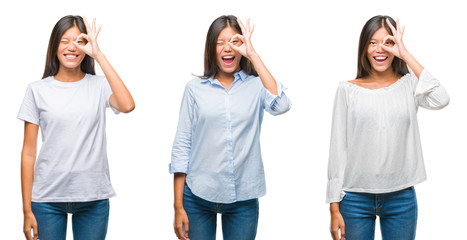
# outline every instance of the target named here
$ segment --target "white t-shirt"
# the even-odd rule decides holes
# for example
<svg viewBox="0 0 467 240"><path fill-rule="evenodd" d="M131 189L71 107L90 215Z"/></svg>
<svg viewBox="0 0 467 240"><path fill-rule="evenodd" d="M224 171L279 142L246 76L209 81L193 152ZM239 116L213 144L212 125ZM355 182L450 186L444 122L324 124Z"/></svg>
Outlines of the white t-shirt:
<svg viewBox="0 0 467 240"><path fill-rule="evenodd" d="M384 193L396 191L412 186L425 180L426 176L416 114L419 106L428 109L440 109L449 104L449 95L436 78L431 75L427 70L423 70L419 79L413 74L407 74L388 87L376 89L367 89L346 81L340 83L335 99L328 170L327 202L340 202L344 196L344 191L374 193Z"/></svg>
<svg viewBox="0 0 467 240"><path fill-rule="evenodd" d="M82 80L74 82L62 82L50 77L29 84L27 91L20 109L17 118L40 126L43 143L35 164L34 177L32 191L32 202L79 202L105 199L115 196L110 180L106 150L105 119L105 109L110 106L109 101L112 91L105 77L86 74ZM117 115L117 110L112 108Z"/></svg>

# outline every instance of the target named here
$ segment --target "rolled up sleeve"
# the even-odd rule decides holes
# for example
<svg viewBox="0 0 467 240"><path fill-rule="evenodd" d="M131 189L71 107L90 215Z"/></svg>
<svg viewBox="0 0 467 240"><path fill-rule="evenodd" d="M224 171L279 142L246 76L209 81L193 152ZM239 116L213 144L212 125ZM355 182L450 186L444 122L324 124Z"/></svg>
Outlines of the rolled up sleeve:
<svg viewBox="0 0 467 240"><path fill-rule="evenodd" d="M287 89L279 82L277 82L278 93L277 95L271 94L268 90L264 88L263 90L265 95L264 99L264 103L265 109L268 112L273 115L279 115L284 113L291 109L291 103L289 99L284 92Z"/></svg>

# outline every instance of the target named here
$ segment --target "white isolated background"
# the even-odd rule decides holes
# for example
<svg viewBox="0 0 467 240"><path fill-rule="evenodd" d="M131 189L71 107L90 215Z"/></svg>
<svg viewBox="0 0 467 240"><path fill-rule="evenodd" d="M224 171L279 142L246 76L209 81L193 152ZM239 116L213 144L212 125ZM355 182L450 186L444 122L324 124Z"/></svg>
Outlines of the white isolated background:
<svg viewBox="0 0 467 240"><path fill-rule="evenodd" d="M173 176L168 173L172 144L177 124L179 107L185 84L196 74L202 74L205 37L209 26L214 19L223 14L233 14L244 20L249 17L255 26L252 42L272 74L288 88L286 92L293 104L291 111L278 117L265 115L261 137L268 192L265 197L260 198L260 216L257 239L331 239L329 232L330 217L325 199L330 130L334 95L339 81L354 79L356 72L357 46L360 32L365 22L374 15L385 14L401 19L401 23L406 26L404 41L408 49L446 88L451 96L451 103L447 108L437 112L420 109L418 115L428 177L427 181L416 186L419 205L417 239L457 239L462 236L467 211L460 203L465 198L467 133L466 96L467 82L465 71L467 64L465 7L458 1L362 1L254 1L250 0L226 1L93 1L89 0L73 1L3 1L0 5L0 61L1 77L0 100L2 107L0 122L0 239L24 239L22 231L23 220L20 184L20 155L23 137L23 123L15 118L28 84L42 77L49 36L54 25L63 15L76 14L96 19L103 26L97 42L134 96L136 108L132 113L116 115L108 111L107 125L108 151L112 182L118 196L111 199L111 210L107 239L176 239L173 230ZM219 224L218 239L222 239ZM375 238L382 239L378 230ZM70 230L67 239L73 239Z"/></svg>

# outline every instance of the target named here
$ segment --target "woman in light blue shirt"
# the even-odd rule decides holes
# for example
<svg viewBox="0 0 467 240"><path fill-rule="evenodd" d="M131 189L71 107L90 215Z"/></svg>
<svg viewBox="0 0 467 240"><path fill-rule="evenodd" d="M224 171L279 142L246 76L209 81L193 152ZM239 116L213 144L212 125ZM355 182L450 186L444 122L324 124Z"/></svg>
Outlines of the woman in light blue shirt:
<svg viewBox="0 0 467 240"><path fill-rule="evenodd" d="M204 240L215 239L216 231L216 214L221 213L224 239L255 239L258 217L258 198L265 194L265 181L259 139L264 110L274 115L278 115L287 112L292 105L284 93L284 87L274 79L252 46L251 37L254 28L247 20L246 27L234 16L220 16L211 24L206 39L204 69L204 75L189 82L186 86L181 106L178 126L172 152L172 159L169 172L174 173L174 201L175 215L174 230L179 239Z"/></svg>

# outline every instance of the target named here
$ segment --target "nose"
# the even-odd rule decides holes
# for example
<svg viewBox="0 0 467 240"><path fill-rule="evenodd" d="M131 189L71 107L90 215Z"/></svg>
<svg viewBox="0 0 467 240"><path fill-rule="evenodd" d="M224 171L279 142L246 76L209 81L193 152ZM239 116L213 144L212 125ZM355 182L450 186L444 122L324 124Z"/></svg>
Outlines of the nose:
<svg viewBox="0 0 467 240"><path fill-rule="evenodd" d="M75 42L70 41L67 45L67 49L70 51L75 51L77 48L75 44L73 43Z"/></svg>
<svg viewBox="0 0 467 240"><path fill-rule="evenodd" d="M223 51L227 52L231 52L232 50L232 49L229 43L227 42L224 43L224 47Z"/></svg>
<svg viewBox="0 0 467 240"><path fill-rule="evenodd" d="M376 51L376 52L380 53L384 52L384 49L382 48L382 44L377 44Z"/></svg>

